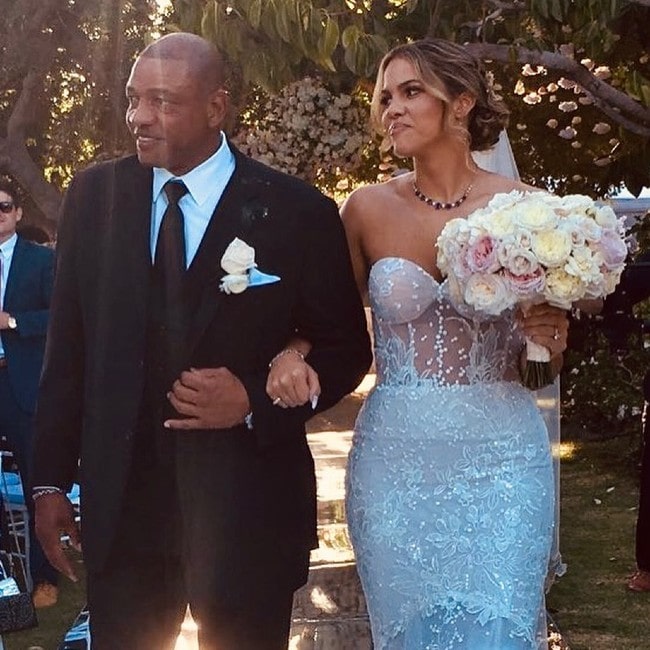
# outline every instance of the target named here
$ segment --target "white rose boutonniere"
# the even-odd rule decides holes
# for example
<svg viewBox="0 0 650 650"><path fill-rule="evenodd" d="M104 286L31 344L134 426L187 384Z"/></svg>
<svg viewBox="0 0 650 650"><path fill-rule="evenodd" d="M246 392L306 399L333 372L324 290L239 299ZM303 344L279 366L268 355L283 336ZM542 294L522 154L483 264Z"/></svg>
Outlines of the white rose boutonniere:
<svg viewBox="0 0 650 650"><path fill-rule="evenodd" d="M221 259L221 266L226 273L221 280L220 289L227 294L237 294L241 293L251 286L259 286L280 281L280 277L264 273L258 270L255 261L255 250L241 239L235 238L227 247Z"/></svg>

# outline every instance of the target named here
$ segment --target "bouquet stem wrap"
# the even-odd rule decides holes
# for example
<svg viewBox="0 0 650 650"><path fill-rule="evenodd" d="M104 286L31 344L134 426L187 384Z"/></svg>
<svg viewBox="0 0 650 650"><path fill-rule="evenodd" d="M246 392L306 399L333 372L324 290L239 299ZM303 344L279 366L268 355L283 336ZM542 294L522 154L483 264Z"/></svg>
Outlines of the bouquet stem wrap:
<svg viewBox="0 0 650 650"><path fill-rule="evenodd" d="M553 377L550 361L551 357L549 349L526 338L526 361L523 369L522 376L523 384L528 388L532 390L537 390L552 383Z"/></svg>

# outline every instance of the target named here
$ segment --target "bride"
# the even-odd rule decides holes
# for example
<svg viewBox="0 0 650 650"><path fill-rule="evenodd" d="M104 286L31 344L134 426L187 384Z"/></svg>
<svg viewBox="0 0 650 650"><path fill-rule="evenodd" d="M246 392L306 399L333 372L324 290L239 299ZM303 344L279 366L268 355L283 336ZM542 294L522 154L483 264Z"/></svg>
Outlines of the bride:
<svg viewBox="0 0 650 650"><path fill-rule="evenodd" d="M551 351L554 373L560 372L568 325L564 311L542 303L525 313L509 311L499 317L478 318L453 305L436 263L435 243L446 222L484 207L502 193L534 191L532 187L477 167L469 151L490 149L507 121L508 110L490 90L480 65L462 46L442 40L427 39L396 47L382 59L372 101L372 119L397 156L412 158L413 171L352 193L341 210L358 285L372 309L377 380L358 417L348 464L346 505L349 527L370 616L374 645L379 650L540 650L546 647L544 584L553 536L554 480L547 432L532 393L520 384L524 335ZM289 407L304 403L318 392L318 380L308 364L309 341L297 338L285 349L299 354L279 354L271 365L266 391L278 406Z"/></svg>

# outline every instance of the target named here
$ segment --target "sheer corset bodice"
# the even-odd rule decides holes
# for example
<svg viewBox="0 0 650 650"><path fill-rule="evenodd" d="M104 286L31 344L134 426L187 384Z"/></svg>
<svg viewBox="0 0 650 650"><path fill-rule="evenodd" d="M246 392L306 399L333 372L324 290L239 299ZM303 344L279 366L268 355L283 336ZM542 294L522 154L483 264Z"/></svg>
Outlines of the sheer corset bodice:
<svg viewBox="0 0 650 650"><path fill-rule="evenodd" d="M370 271L369 282L369 297L372 310L378 384L411 384L425 380L442 386L517 379L517 357L523 341L510 313L498 319L486 319L471 313L460 313L452 304L448 294L446 281L440 283L416 263L400 257L384 257L375 262Z"/></svg>

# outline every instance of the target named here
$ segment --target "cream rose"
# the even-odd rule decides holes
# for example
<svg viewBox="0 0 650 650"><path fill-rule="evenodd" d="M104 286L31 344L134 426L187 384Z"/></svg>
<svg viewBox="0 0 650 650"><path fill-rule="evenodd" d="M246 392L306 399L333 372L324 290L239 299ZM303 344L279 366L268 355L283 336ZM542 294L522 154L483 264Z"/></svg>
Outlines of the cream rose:
<svg viewBox="0 0 650 650"><path fill-rule="evenodd" d="M243 275L251 268L255 267L255 250L239 238L235 238L228 246L221 259L221 266L227 274L236 275Z"/></svg>
<svg viewBox="0 0 650 650"><path fill-rule="evenodd" d="M493 274L476 274L469 277L464 288L464 298L465 302L473 307L477 310L492 315L499 315L505 310L513 306L514 302L514 297L509 291L504 281L499 275Z"/></svg>
<svg viewBox="0 0 650 650"><path fill-rule="evenodd" d="M546 276L546 283L544 295L548 303L564 309L570 309L573 302L583 297L585 293L586 289L585 285L579 277L569 274L563 269L557 268L549 271Z"/></svg>
<svg viewBox="0 0 650 650"><path fill-rule="evenodd" d="M534 234L531 244L533 253L535 254L540 264L548 268L558 267L565 263L571 253L572 245L571 238L569 234L561 229L555 229L539 232Z"/></svg>

